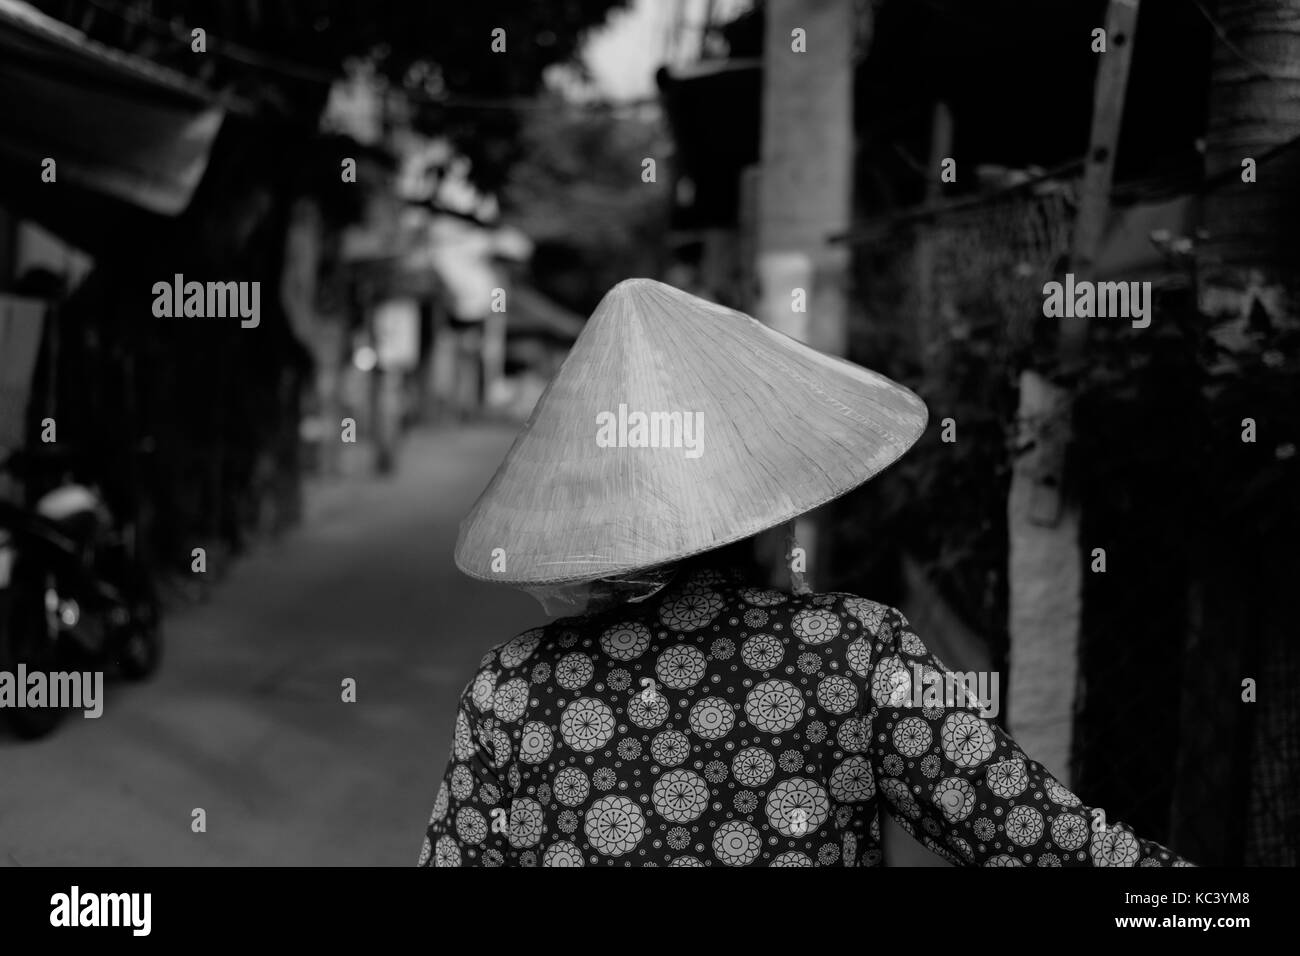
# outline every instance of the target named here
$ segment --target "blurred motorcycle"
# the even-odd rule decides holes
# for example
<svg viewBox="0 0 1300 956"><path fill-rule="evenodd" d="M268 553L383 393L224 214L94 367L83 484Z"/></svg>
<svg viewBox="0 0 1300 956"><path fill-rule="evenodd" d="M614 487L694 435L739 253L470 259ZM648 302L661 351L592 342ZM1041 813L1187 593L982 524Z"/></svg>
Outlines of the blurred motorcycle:
<svg viewBox="0 0 1300 956"><path fill-rule="evenodd" d="M153 583L138 553L135 523L116 519L96 488L66 478L39 497L31 508L0 500L0 669L16 673L21 663L28 673L116 669L127 679L145 679L158 668L162 650L159 605ZM56 707L6 708L10 722L21 737L34 738L51 732L66 714ZM5 465L12 469L22 456L14 455Z"/></svg>

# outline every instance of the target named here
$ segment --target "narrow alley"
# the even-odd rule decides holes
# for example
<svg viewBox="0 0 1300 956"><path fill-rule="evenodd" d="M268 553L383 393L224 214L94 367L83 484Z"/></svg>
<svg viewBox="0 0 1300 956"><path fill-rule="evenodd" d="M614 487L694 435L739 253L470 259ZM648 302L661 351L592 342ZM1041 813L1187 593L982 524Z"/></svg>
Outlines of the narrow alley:
<svg viewBox="0 0 1300 956"><path fill-rule="evenodd" d="M510 443L512 428L487 425L414 434L403 451L402 466L391 478L351 477L309 491L309 519L300 529L240 560L206 603L173 611L166 623L166 656L160 674L148 684L109 683L103 718L88 721L75 714L49 738L29 744L0 735L0 843L8 865L95 864L407 865L414 862L450 740L457 695L486 648L543 619L542 609L518 591L474 583L451 563L457 525ZM357 702L342 703L341 684L349 676L357 681ZM194 809L206 811L207 833L191 832Z"/></svg>

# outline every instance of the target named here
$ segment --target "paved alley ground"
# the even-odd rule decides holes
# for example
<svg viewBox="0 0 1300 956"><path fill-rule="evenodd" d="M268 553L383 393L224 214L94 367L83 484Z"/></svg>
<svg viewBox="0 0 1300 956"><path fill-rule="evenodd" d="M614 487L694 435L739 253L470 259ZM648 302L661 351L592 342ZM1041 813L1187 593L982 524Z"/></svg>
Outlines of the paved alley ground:
<svg viewBox="0 0 1300 956"><path fill-rule="evenodd" d="M411 435L395 476L343 478L313 489L302 528L240 560L206 603L173 611L166 623L166 659L158 676L146 685L108 684L103 718L91 721L74 714L48 739L27 744L0 730L0 865L267 864L304 865L413 865L448 751L457 696L487 647L545 619L540 606L521 592L469 581L451 563L457 525L510 445L514 427L485 425ZM357 703L341 702L341 681L348 676L357 680ZM193 809L206 810L207 833L191 832Z"/></svg>

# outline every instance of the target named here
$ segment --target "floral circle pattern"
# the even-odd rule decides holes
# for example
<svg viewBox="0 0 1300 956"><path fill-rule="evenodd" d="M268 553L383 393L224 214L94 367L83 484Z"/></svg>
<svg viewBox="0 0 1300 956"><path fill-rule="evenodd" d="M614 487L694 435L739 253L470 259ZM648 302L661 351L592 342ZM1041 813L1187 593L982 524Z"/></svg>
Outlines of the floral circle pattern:
<svg viewBox="0 0 1300 956"><path fill-rule="evenodd" d="M542 858L542 867L582 867L586 865L580 850L571 841L560 841L547 848Z"/></svg>
<svg viewBox="0 0 1300 956"><path fill-rule="evenodd" d="M716 828L712 842L713 854L727 866L747 866L758 857L762 844L761 837L756 827L744 821L729 821Z"/></svg>
<svg viewBox="0 0 1300 956"><path fill-rule="evenodd" d="M605 654L617 661L628 662L635 660L645 653L651 642L652 636L648 627L638 623L630 623L617 625L606 629L599 638L600 647Z"/></svg>
<svg viewBox="0 0 1300 956"><path fill-rule="evenodd" d="M871 678L871 689L872 697L878 707L897 707L902 705L912 697L912 675L897 656L889 656L880 660L876 665Z"/></svg>
<svg viewBox="0 0 1300 956"><path fill-rule="evenodd" d="M689 724L693 733L706 740L715 740L727 735L735 725L735 714L731 704L719 697L708 697L697 702L689 711Z"/></svg>
<svg viewBox="0 0 1300 956"><path fill-rule="evenodd" d="M872 799L876 793L875 779L869 761L861 756L850 756L835 767L829 780L830 792L836 801L842 803L857 803Z"/></svg>
<svg viewBox="0 0 1300 956"><path fill-rule="evenodd" d="M739 752L734 758L732 764L732 773L744 787L760 787L770 780L776 769L776 761L769 752L761 748L751 747Z"/></svg>
<svg viewBox="0 0 1300 956"><path fill-rule="evenodd" d="M554 748L555 740L554 733L546 723L539 721L529 721L523 728L519 744L519 759L530 764L538 764L544 762L550 755Z"/></svg>
<svg viewBox="0 0 1300 956"><path fill-rule="evenodd" d="M1049 799L1061 806L1068 807L1075 807L1080 805L1080 799L1057 781L1053 779L1048 781L1045 786L1045 790Z"/></svg>
<svg viewBox="0 0 1300 956"><path fill-rule="evenodd" d="M847 714L857 707L859 695L855 685L849 678L838 674L827 677L817 686L816 697L818 704L825 710L832 714L839 715Z"/></svg>
<svg viewBox="0 0 1300 956"><path fill-rule="evenodd" d="M574 807L584 804L590 792L590 781L586 774L581 770L575 767L567 767L555 775L553 786L553 793L558 802L566 806Z"/></svg>
<svg viewBox="0 0 1300 956"><path fill-rule="evenodd" d="M767 798L765 810L769 822L775 830L785 836L802 837L814 833L828 817L830 805L825 789L819 784L811 780L796 777L784 780L772 788Z"/></svg>
<svg viewBox="0 0 1300 956"><path fill-rule="evenodd" d="M688 738L680 732L675 730L665 730L656 735L651 742L651 755L655 762L666 767L672 767L682 764L690 754L690 746Z"/></svg>
<svg viewBox="0 0 1300 956"><path fill-rule="evenodd" d="M494 767L500 767L508 765L512 757L512 741L509 733L503 728L494 726L487 732L485 744L485 748Z"/></svg>
<svg viewBox="0 0 1300 956"><path fill-rule="evenodd" d="M816 645L829 642L839 635L841 625L838 618L828 610L816 608L801 611L793 617L791 628L796 637L805 644Z"/></svg>
<svg viewBox="0 0 1300 956"><path fill-rule="evenodd" d="M444 781L439 787L434 802L429 822L431 823L445 819L449 806L449 790L447 782Z"/></svg>
<svg viewBox="0 0 1300 956"><path fill-rule="evenodd" d="M655 670L660 682L673 689L686 689L699 682L705 673L707 662L704 653L694 646L683 644L679 644L663 652L656 661Z"/></svg>
<svg viewBox="0 0 1300 956"><path fill-rule="evenodd" d="M893 743L898 752L907 758L914 758L926 752L933 743L933 735L929 723L918 717L908 717L899 721L895 726L893 732Z"/></svg>
<svg viewBox="0 0 1300 956"><path fill-rule="evenodd" d="M649 698L644 692L638 692L632 696L627 705L626 712L629 720L638 727L647 729L659 726L667 719L670 711L670 706L668 701L661 693Z"/></svg>
<svg viewBox="0 0 1300 956"><path fill-rule="evenodd" d="M756 607L772 607L789 601L788 596L778 591L771 589L745 588L740 591L740 599Z"/></svg>
<svg viewBox="0 0 1300 956"><path fill-rule="evenodd" d="M1017 845L1024 847L1033 845L1042 840L1045 824L1042 814L1035 808L1025 805L1016 805L1006 816L1004 827L1008 839Z"/></svg>
<svg viewBox="0 0 1300 956"><path fill-rule="evenodd" d="M457 800L465 800L472 794L475 783L474 776L467 766L463 764L457 764L453 768L450 778L450 795Z"/></svg>
<svg viewBox="0 0 1300 956"><path fill-rule="evenodd" d="M950 823L956 823L966 819L973 810L976 800L976 792L969 782L959 777L949 777L942 780L935 788L932 794L932 799Z"/></svg>
<svg viewBox="0 0 1300 956"><path fill-rule="evenodd" d="M1117 824L1094 830L1090 810L974 707L912 701L915 677L949 673L897 610L848 594L790 595L764 588L745 588L732 576L713 572L682 576L649 600L533 628L483 655L457 703L450 752L417 853L420 866L782 866L882 866L882 810L938 857L959 866L1179 866L1187 862Z"/></svg>
<svg viewBox="0 0 1300 956"><path fill-rule="evenodd" d="M508 839L511 846L517 848L524 848L536 845L542 837L544 814L541 804L535 800L527 797L515 798L511 806L508 823Z"/></svg>
<svg viewBox="0 0 1300 956"><path fill-rule="evenodd" d="M853 672L864 678L870 674L872 666L872 647L869 641L859 638L851 642L846 652L846 660Z"/></svg>
<svg viewBox="0 0 1300 956"><path fill-rule="evenodd" d="M585 832L588 840L597 852L610 856L620 856L633 850L644 836L646 824L644 814L632 800L618 796L606 796L595 801L585 816Z"/></svg>
<svg viewBox="0 0 1300 956"><path fill-rule="evenodd" d="M796 686L787 681L776 679L760 683L747 695L744 707L747 718L752 725L767 733L781 733L797 725L803 716L805 707L803 696Z"/></svg>
<svg viewBox="0 0 1300 956"><path fill-rule="evenodd" d="M944 719L941 730L941 739L944 755L957 766L965 768L977 766L987 760L994 753L995 741L993 731L984 719L969 713L958 711L950 714Z"/></svg>
<svg viewBox="0 0 1300 956"><path fill-rule="evenodd" d="M591 659L587 654L580 652L574 652L564 655L556 664L554 670L554 678L557 684L567 690L578 690L587 684L594 674L594 665Z"/></svg>
<svg viewBox="0 0 1300 956"><path fill-rule="evenodd" d="M466 713L463 709L458 711L455 721L453 739L453 755L456 760L464 761L472 758L475 750L471 727Z"/></svg>
<svg viewBox="0 0 1300 956"><path fill-rule="evenodd" d="M900 646L902 651L909 656L919 657L923 657L928 654L928 650L924 644L915 633L908 631L903 631L900 637Z"/></svg>
<svg viewBox="0 0 1300 956"><path fill-rule="evenodd" d="M459 809L456 815L456 832L458 837L466 843L477 843L483 840L487 832L487 824L482 813L475 808L466 806Z"/></svg>
<svg viewBox="0 0 1300 956"><path fill-rule="evenodd" d="M520 635L502 647L499 654L500 663L503 668L512 669L520 666L531 656L539 645L543 634L543 628L535 628Z"/></svg>
<svg viewBox="0 0 1300 956"><path fill-rule="evenodd" d="M449 835L444 835L437 840L434 852L434 864L438 867L461 867L462 855L459 846L454 838Z"/></svg>
<svg viewBox="0 0 1300 956"><path fill-rule="evenodd" d="M843 605L846 611L851 615L866 629L873 634L878 630L888 611L886 606L855 596L848 596L843 599Z"/></svg>
<svg viewBox="0 0 1300 956"><path fill-rule="evenodd" d="M565 709L560 722L561 737L572 749L584 752L592 752L604 746L612 739L615 723L614 716L608 705L596 698L580 698Z"/></svg>
<svg viewBox="0 0 1300 956"><path fill-rule="evenodd" d="M869 729L866 721L857 717L851 717L842 723L836 733L836 743L844 750L850 753L864 753L869 749L870 745Z"/></svg>
<svg viewBox="0 0 1300 956"><path fill-rule="evenodd" d="M1024 761L1017 759L1006 759L989 765L985 773L987 786L997 796L1006 800L1020 795L1027 789L1029 781L1028 774Z"/></svg>
<svg viewBox="0 0 1300 956"><path fill-rule="evenodd" d="M475 678L471 693L471 699L481 712L488 713L492 710L496 684L496 674L490 671L482 671Z"/></svg>
<svg viewBox="0 0 1300 956"><path fill-rule="evenodd" d="M685 632L695 631L709 624L725 604L719 595L710 589L702 587L688 589L678 597L662 605L660 609L660 618L664 625L674 630Z"/></svg>
<svg viewBox="0 0 1300 956"><path fill-rule="evenodd" d="M1141 854L1141 850L1137 838L1126 829L1116 826L1110 826L1100 833L1094 833L1089 852L1094 867L1130 867L1136 864Z"/></svg>
<svg viewBox="0 0 1300 956"><path fill-rule="evenodd" d="M709 802L709 789L704 779L692 771L679 769L666 772L656 781L652 790L652 802L659 815L675 823L686 823L698 819L703 813Z"/></svg>
<svg viewBox="0 0 1300 956"><path fill-rule="evenodd" d="M502 683L495 691L493 702L493 708L497 718L506 722L513 722L519 720L525 712L529 698L529 686L526 680L519 678L515 678Z"/></svg>
<svg viewBox="0 0 1300 956"><path fill-rule="evenodd" d="M745 641L741 649L741 660L751 669L762 672L771 670L779 665L785 653L785 647L779 639L769 634L758 634Z"/></svg>

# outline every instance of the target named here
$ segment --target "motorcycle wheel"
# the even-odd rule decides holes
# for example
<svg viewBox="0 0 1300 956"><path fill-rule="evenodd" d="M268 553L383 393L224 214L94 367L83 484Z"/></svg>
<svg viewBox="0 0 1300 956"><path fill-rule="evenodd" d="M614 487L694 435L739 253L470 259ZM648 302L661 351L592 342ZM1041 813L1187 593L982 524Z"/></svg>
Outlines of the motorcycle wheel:
<svg viewBox="0 0 1300 956"><path fill-rule="evenodd" d="M17 580L10 591L7 611L0 625L0 658L15 674L18 664L25 664L28 672L37 671L48 673L62 670L57 633L50 634L51 625L45 609L43 588L34 580ZM67 713L64 709L51 707L15 707L6 709L10 724L18 735L26 740L45 736L55 729ZM26 693L26 688L19 688L18 693Z"/></svg>

